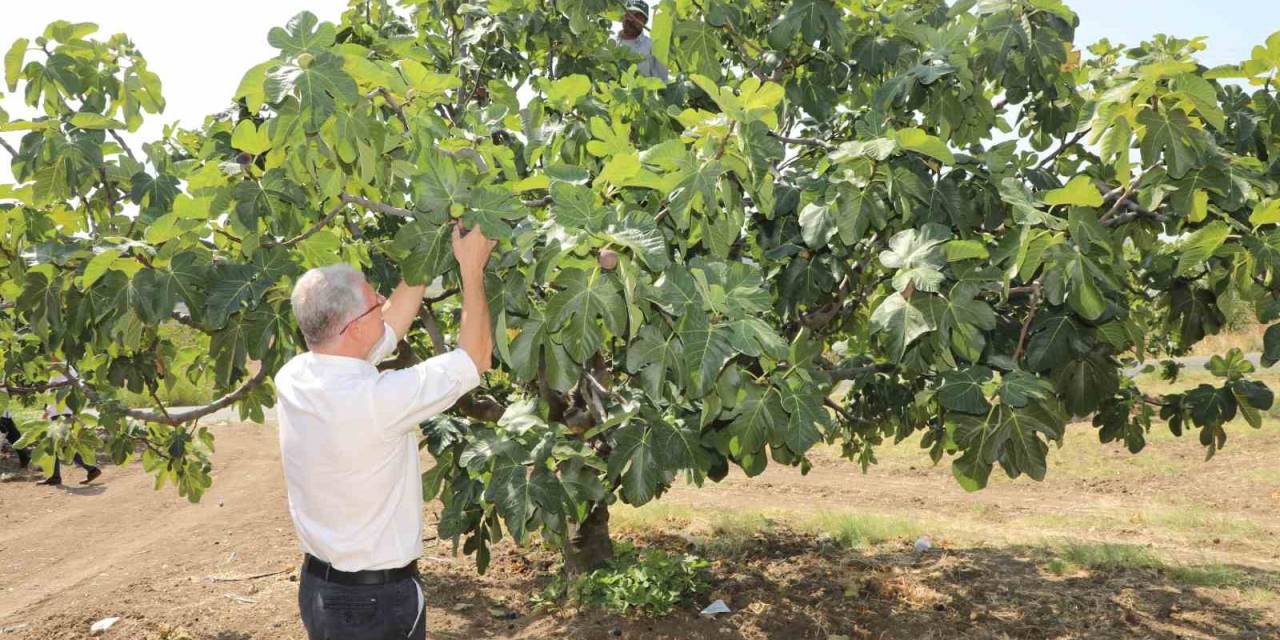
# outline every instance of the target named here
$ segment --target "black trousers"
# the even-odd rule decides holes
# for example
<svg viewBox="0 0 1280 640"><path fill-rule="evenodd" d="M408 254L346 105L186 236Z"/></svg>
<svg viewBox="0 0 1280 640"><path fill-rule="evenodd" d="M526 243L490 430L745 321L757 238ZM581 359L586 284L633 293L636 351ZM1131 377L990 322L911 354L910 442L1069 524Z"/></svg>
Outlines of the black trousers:
<svg viewBox="0 0 1280 640"><path fill-rule="evenodd" d="M80 454L74 454L73 462L88 473L99 470L96 466L86 464ZM56 456L54 460L52 472L49 479L56 481L61 481L60 468L60 461ZM70 416L55 416L53 419L70 420Z"/></svg>
<svg viewBox="0 0 1280 640"><path fill-rule="evenodd" d="M298 598L302 620L310 640L426 640L425 605L420 611L419 604L420 589L416 576L381 585L355 586L339 585L312 575L304 569L301 573Z"/></svg>
<svg viewBox="0 0 1280 640"><path fill-rule="evenodd" d="M18 442L21 436L14 420L8 416L0 416L0 430L8 441L11 446ZM25 449L18 449L14 446L14 450L18 456L21 467L27 467L30 459L30 453Z"/></svg>

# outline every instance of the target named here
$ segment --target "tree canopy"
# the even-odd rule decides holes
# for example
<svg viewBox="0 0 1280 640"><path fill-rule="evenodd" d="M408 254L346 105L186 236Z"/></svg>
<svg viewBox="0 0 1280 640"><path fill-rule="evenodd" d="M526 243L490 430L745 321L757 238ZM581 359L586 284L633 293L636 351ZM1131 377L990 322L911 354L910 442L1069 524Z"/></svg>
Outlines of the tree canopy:
<svg viewBox="0 0 1280 640"><path fill-rule="evenodd" d="M398 279L438 285L398 362L404 364L447 348L458 282L446 222L457 217L501 241L487 276L498 364L487 385L423 429L435 465L423 476L428 498L444 501L439 535L461 541L485 568L489 544L504 536L570 541L615 501L644 505L679 480L718 481L733 464L754 476L773 463L807 468L810 449L826 442L866 466L881 443L915 438L935 463L947 457L961 486L981 489L997 465L1010 477L1045 478L1047 457L1073 418L1091 419L1100 439L1140 451L1151 428L1195 431L1211 456L1238 415L1255 428L1274 397L1239 351L1212 359L1220 383L1156 397L1140 392L1124 367L1185 352L1242 308L1263 323L1280 319L1280 107L1273 84L1280 69L1280 32L1239 65L1209 69L1195 61L1204 41L1159 36L1135 46L1073 43L1078 17L1059 0L751 0L660 0L650 14L654 55L671 69L670 83L637 74L632 54L610 43L623 4L606 0L357 1L334 24L304 12L266 35L279 54L247 71L224 110L132 150L122 135L164 110L161 82L126 35L98 38L94 24L59 21L4 55L5 89L23 96L26 113L0 113L0 132L16 181L0 185L0 335L6 401L61 397L81 412L73 423L24 425L39 462L105 449L117 464L139 455L146 470L195 501L209 485L213 436L198 419L228 405L259 421L274 399L269 376L304 346L287 304L292 283L307 268L343 260L361 266L385 290ZM174 412L156 392L180 378L208 380L220 397L208 406ZM180 348L162 328L174 322L208 335L208 352ZM1280 324L1267 330L1265 364L1280 360ZM122 388L153 397L152 407L125 406ZM64 383L45 382L69 364L76 372Z"/></svg>

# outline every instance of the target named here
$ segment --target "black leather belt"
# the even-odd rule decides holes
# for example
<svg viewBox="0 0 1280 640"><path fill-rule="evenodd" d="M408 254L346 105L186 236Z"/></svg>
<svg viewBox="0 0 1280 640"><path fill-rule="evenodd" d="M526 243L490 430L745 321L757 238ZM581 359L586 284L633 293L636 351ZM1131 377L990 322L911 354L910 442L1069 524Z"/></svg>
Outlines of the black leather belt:
<svg viewBox="0 0 1280 640"><path fill-rule="evenodd" d="M418 575L418 569L416 560L403 567L393 569L373 570L365 570L354 572L348 572L335 569L328 563L312 556L307 554L304 561L304 571L317 578L336 584L347 586L379 585L403 580Z"/></svg>

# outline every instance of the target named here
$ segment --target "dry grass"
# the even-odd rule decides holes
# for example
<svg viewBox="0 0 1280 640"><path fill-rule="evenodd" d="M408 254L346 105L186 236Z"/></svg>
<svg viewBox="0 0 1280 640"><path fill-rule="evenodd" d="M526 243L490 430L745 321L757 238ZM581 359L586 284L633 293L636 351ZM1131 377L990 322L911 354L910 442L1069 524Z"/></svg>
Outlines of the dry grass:
<svg viewBox="0 0 1280 640"><path fill-rule="evenodd" d="M1266 324L1247 324L1237 330L1206 337L1192 348L1190 355L1199 356L1208 356L1225 354L1232 348L1238 348L1246 353L1261 352L1263 347L1263 336L1266 329Z"/></svg>

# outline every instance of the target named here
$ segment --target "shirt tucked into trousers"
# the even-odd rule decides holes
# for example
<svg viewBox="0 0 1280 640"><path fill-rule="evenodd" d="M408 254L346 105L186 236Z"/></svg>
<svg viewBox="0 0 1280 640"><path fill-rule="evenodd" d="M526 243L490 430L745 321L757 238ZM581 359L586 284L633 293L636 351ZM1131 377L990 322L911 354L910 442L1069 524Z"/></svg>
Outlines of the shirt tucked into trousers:
<svg viewBox="0 0 1280 640"><path fill-rule="evenodd" d="M359 359L306 352L292 359L276 375L280 443L291 516L303 551L343 572L399 568L414 564L422 553L422 493L418 445L419 423L446 410L482 381L472 360L464 351L455 350L406 369L381 372L372 364ZM345 586L302 572L298 603L310 638L364 640L425 637L421 589L415 578L379 585Z"/></svg>

